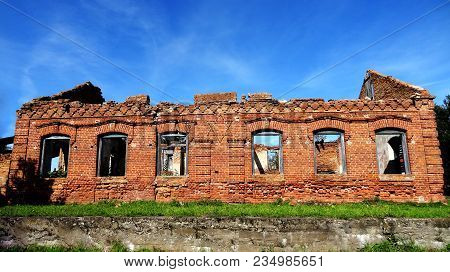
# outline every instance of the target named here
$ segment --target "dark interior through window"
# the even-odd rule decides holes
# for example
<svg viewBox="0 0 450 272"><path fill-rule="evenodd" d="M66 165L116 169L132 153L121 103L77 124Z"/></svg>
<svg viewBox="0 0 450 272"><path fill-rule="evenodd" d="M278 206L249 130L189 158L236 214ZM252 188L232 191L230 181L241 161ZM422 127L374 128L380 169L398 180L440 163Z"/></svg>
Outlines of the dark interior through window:
<svg viewBox="0 0 450 272"><path fill-rule="evenodd" d="M115 134L101 137L99 143L100 152L99 159L99 167L98 171L99 176L125 176L126 160L127 138L125 135L119 135Z"/></svg>
<svg viewBox="0 0 450 272"><path fill-rule="evenodd" d="M41 176L46 177L66 177L67 175L68 158L69 152L69 144L70 140L69 137L63 136L52 136L43 139L42 145L41 168Z"/></svg>

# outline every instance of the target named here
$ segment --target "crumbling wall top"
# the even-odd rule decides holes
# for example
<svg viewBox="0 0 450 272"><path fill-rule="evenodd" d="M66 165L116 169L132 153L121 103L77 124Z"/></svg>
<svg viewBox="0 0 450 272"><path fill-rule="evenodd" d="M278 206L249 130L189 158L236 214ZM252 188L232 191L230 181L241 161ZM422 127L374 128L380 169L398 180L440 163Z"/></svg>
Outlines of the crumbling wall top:
<svg viewBox="0 0 450 272"><path fill-rule="evenodd" d="M418 98L428 98L433 99L434 97L425 89L421 87L413 85L395 78L391 76L387 76L373 70L368 70L362 85L359 98L364 100L367 96L367 93L373 92L373 97L368 97L374 100L399 99L408 99L413 97ZM372 91L367 91L366 88L372 88Z"/></svg>
<svg viewBox="0 0 450 272"><path fill-rule="evenodd" d="M91 104L102 104L105 100L102 95L101 89L95 86L90 82L85 82L85 83L78 85L73 88L69 90L63 91L59 93L52 96L47 96L41 97L34 99L28 103L33 104L43 102L59 100L68 102L73 101L78 101L82 103Z"/></svg>
<svg viewBox="0 0 450 272"><path fill-rule="evenodd" d="M287 101L280 101L272 97L270 93L263 92L244 95L239 103L237 99L237 93L231 92L200 94L196 94L194 98L194 104L179 104L171 102L161 102L154 106L150 105L150 96L143 94L128 97L122 104L112 101L104 102L100 89L87 82L77 86L70 90L61 92L55 95L35 99L23 105L17 113L18 118L28 118L32 119L53 118L128 116L171 115L204 114L267 113L301 112L333 112L368 111L416 110L424 105L433 108L432 97L426 90L380 74L374 71L368 71L368 77L372 77L377 92L375 99L362 98L354 100L333 100L325 101L320 98L291 99Z"/></svg>
<svg viewBox="0 0 450 272"><path fill-rule="evenodd" d="M265 92L262 92L258 93L248 94L248 101L267 101L274 100L272 96L272 94Z"/></svg>
<svg viewBox="0 0 450 272"><path fill-rule="evenodd" d="M142 94L141 95L137 95L128 97L125 102L126 103L133 103L131 104L139 103L149 105L150 103L150 97L148 95Z"/></svg>
<svg viewBox="0 0 450 272"><path fill-rule="evenodd" d="M219 93L198 94L197 93L194 97L194 103L197 104L209 103L220 102L237 102L237 96L236 92L223 92Z"/></svg>

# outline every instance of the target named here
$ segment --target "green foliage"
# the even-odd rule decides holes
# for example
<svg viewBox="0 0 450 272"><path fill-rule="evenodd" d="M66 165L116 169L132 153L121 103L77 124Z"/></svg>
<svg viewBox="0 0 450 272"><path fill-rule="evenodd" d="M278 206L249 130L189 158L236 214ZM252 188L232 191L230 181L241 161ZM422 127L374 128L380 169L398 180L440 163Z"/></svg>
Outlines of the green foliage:
<svg viewBox="0 0 450 272"><path fill-rule="evenodd" d="M421 252L426 251L426 249L417 245L413 242L411 241L401 242L395 239L389 239L379 243L369 244L364 247L361 251L368 252Z"/></svg>
<svg viewBox="0 0 450 272"><path fill-rule="evenodd" d="M61 170L56 170L50 171L47 173L47 177L50 178L58 178L65 177L67 176L67 172L65 170L59 169Z"/></svg>
<svg viewBox="0 0 450 272"><path fill-rule="evenodd" d="M80 245L81 246L70 247L60 246L58 245L52 246L34 245L31 245L27 246L18 246L8 247L4 248L0 247L0 252L98 252L102 251L98 248L94 247L87 247Z"/></svg>
<svg viewBox="0 0 450 272"><path fill-rule="evenodd" d="M443 161L444 171L445 187L445 191L446 195L450 195L450 148L449 150L450 144L450 95L447 95L444 101L443 105L436 105L435 108L436 120L437 124L438 138L440 143L440 147Z"/></svg>
<svg viewBox="0 0 450 272"><path fill-rule="evenodd" d="M284 204L284 202L282 198L278 198L275 202L272 203L276 206L279 206Z"/></svg>
<svg viewBox="0 0 450 272"><path fill-rule="evenodd" d="M58 245L50 246L40 245L32 244L34 245L22 246L0 247L0 252L98 252L105 251L100 248L96 247L92 247L80 245L76 246L64 246ZM118 241L113 241L110 246L105 247L108 252L129 252L130 250L122 243ZM149 248L142 247L134 252L162 252L162 250L153 247Z"/></svg>
<svg viewBox="0 0 450 272"><path fill-rule="evenodd" d="M377 200L358 203L328 204L309 203L293 205L278 199L275 203L253 204L228 204L216 201L180 202L161 203L152 201L118 202L102 202L91 204L44 205L16 205L0 207L0 216L11 216L15 217L28 216L149 216L191 216L230 217L250 216L267 217L315 217L348 218L374 217L378 218L389 217L430 218L445 218L450 217L450 206L440 203L419 204L415 203L395 203Z"/></svg>
<svg viewBox="0 0 450 272"><path fill-rule="evenodd" d="M111 247L109 251L114 252L129 252L129 249L122 243L118 241L113 241Z"/></svg>
<svg viewBox="0 0 450 272"><path fill-rule="evenodd" d="M433 249L429 249L418 245L414 243L414 241L409 240L405 240L399 239L393 236L388 239L381 242L380 243L368 244L363 248L362 247L361 251L366 252L414 252L437 251L444 251L448 252L450 249L450 243L440 250Z"/></svg>

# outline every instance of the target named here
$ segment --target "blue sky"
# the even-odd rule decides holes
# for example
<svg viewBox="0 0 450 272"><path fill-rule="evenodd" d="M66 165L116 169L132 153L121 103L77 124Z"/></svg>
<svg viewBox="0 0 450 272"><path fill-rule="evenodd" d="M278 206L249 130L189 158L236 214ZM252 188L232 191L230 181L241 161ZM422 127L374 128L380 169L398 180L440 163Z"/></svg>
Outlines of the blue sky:
<svg viewBox="0 0 450 272"><path fill-rule="evenodd" d="M237 91L239 95L259 91L269 91L276 97L305 80L421 15L444 1L293 1L213 1L149 1L105 0L41 1L3 0L8 2L70 38L106 57L116 64L137 75L183 102L191 102L194 93L213 91ZM13 135L16 110L25 102L35 97L49 95L87 81L101 87L106 100L123 101L127 96L143 93L149 94L153 103L173 100L89 53L79 48L0 3L0 137ZM372 69L429 89L437 97L435 102L441 104L445 95L450 94L450 3L446 6L339 66L290 93L284 99L295 97L321 97L327 99L356 98L366 69Z"/></svg>

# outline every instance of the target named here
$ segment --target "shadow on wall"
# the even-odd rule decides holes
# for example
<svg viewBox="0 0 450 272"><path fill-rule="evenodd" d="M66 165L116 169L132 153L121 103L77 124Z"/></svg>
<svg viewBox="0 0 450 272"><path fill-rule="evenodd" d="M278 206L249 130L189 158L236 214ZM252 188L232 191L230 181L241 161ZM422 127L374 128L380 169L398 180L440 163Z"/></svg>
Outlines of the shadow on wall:
<svg viewBox="0 0 450 272"><path fill-rule="evenodd" d="M450 197L450 148L449 150L450 142L450 95L447 95L444 101L443 105L436 105L435 108L436 119L437 125L438 137L440 144L441 154L443 163L444 173L444 194Z"/></svg>
<svg viewBox="0 0 450 272"><path fill-rule="evenodd" d="M4 196L3 192L0 192L0 207L6 205L7 203L5 195Z"/></svg>
<svg viewBox="0 0 450 272"><path fill-rule="evenodd" d="M6 200L11 204L46 204L53 202L64 203L66 199L62 198L52 201L51 198L53 191L52 187L54 182L54 179L40 177L37 170L37 161L31 159L25 160L21 159L18 164L18 169L17 174L8 181L6 191Z"/></svg>

